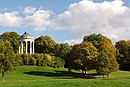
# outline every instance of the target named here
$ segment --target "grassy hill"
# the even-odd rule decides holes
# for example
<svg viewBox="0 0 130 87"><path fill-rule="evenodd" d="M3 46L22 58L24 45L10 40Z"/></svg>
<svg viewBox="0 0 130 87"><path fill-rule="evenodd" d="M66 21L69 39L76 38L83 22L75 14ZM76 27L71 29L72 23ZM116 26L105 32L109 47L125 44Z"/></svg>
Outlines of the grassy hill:
<svg viewBox="0 0 130 87"><path fill-rule="evenodd" d="M0 87L130 87L130 72L126 71L120 71L112 73L110 78L104 78L106 79L100 78L101 79L91 78L83 78L79 71L73 71L73 73L69 73L68 74L67 69L63 68L56 68L33 66L19 66L14 72L10 72L6 73L5 78L5 82L0 82ZM91 73L90 71L89 73Z"/></svg>

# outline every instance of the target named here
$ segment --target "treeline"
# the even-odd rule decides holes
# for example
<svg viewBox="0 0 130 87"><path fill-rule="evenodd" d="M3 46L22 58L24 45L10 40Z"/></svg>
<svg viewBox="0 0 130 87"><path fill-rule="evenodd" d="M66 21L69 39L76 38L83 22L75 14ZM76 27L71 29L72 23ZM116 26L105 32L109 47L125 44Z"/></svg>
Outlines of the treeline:
<svg viewBox="0 0 130 87"><path fill-rule="evenodd" d="M70 46L70 45L66 43L62 43L60 44L55 42L51 37L47 36L41 36L35 39L35 54L29 55L31 54L25 55L27 54L21 54L23 55L18 54L18 39L20 35L19 35L15 32L6 32L1 35L0 36L0 68L2 72L5 72L7 70L14 70L11 67L18 65L35 65L40 66L59 67L64 67L68 68L69 71L71 71L71 69L75 69L82 70L83 73L86 73L86 71L95 69L96 70L98 74L104 74L108 75L112 72L116 71L119 69L126 70L130 70L130 41L129 41L122 40L117 42L115 43L117 44L113 45L110 39L100 34L92 34L88 36L84 36L83 41L79 44L75 44L74 46ZM17 60L17 63L20 63L18 64L16 64L15 60ZM13 54L15 55L14 58L10 56L13 56ZM6 68L8 64L8 66L10 67ZM10 62L10 58L12 59ZM7 60L6 58L7 56Z"/></svg>

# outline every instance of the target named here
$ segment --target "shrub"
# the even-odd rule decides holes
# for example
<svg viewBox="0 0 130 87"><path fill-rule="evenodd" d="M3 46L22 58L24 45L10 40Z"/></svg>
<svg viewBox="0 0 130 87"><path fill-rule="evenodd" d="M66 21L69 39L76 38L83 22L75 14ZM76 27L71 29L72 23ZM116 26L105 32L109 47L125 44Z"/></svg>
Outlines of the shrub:
<svg viewBox="0 0 130 87"><path fill-rule="evenodd" d="M64 60L59 57L55 57L54 63L53 67L56 68L64 67L64 63L65 64Z"/></svg>
<svg viewBox="0 0 130 87"><path fill-rule="evenodd" d="M54 68L64 67L64 60L59 57L52 56L49 54L23 54L20 56L18 56L22 62L21 61L21 66L22 64L27 65L34 65L48 67L56 67Z"/></svg>
<svg viewBox="0 0 130 87"><path fill-rule="evenodd" d="M52 67L53 65L54 57L49 54L43 54L43 58L42 63L43 61L43 66L45 66L48 67L46 66Z"/></svg>
<svg viewBox="0 0 130 87"><path fill-rule="evenodd" d="M17 60L17 61L20 66L23 65L24 65L23 60L21 56L21 54L17 54L15 55Z"/></svg>
<svg viewBox="0 0 130 87"><path fill-rule="evenodd" d="M29 65L30 58L27 54L23 54L21 55L23 62L24 65Z"/></svg>
<svg viewBox="0 0 130 87"><path fill-rule="evenodd" d="M37 59L33 58L35 57L30 56L29 65L36 65L36 63Z"/></svg>

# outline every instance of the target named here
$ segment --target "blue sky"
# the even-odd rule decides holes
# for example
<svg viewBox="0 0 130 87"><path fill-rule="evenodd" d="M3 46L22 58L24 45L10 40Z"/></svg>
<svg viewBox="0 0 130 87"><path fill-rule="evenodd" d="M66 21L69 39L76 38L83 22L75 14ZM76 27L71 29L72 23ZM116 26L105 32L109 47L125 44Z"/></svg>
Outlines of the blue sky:
<svg viewBox="0 0 130 87"><path fill-rule="evenodd" d="M129 36L130 30L130 23L129 25L130 19L129 21L130 17L129 15L130 11L130 0L117 0L113 1L109 0L95 0L91 1L85 0L7 0L1 0L0 3L0 35L4 32L10 31L14 31L21 35L22 34L26 31L30 33L32 36L36 37L47 35L51 36L55 41L60 43L63 42L67 42L71 44L80 42L82 39L84 35L88 35L94 33L101 33L114 41L117 41L123 39L129 40L130 38L130 34ZM114 22L112 19L114 19L115 18Z"/></svg>

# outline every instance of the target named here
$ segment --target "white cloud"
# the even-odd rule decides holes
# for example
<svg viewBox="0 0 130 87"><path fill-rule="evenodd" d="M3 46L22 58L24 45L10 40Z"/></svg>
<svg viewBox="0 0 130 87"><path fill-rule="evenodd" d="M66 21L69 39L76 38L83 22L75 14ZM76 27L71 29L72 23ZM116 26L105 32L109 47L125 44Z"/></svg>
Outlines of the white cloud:
<svg viewBox="0 0 130 87"><path fill-rule="evenodd" d="M36 8L29 6L27 7L25 7L23 12L25 13L23 14L31 14L35 12L36 10Z"/></svg>
<svg viewBox="0 0 130 87"><path fill-rule="evenodd" d="M24 20L25 25L28 25L33 27L35 31L41 31L46 29L46 26L47 28L50 24L50 20L49 19L51 12L52 11L46 10L48 11L42 10L37 10L36 12L31 15L25 17Z"/></svg>
<svg viewBox="0 0 130 87"><path fill-rule="evenodd" d="M1 14L3 13L0 13L0 26L5 27L20 27L22 24L22 18L18 16L18 13L16 12L4 12L6 13Z"/></svg>
<svg viewBox="0 0 130 87"><path fill-rule="evenodd" d="M78 44L82 42L82 39L73 39L69 40L66 40L62 43L68 43L68 44L73 46L74 44Z"/></svg>
<svg viewBox="0 0 130 87"><path fill-rule="evenodd" d="M67 29L71 31L74 31L78 37L79 38L83 37L84 35L88 35L94 33L100 33L108 37L114 41L122 39L126 39L126 40L130 39L130 8L123 5L124 4L122 0L116 0L109 2L110 1L105 1L101 3L96 3L91 0L82 0L77 3L74 3L69 6L67 11L63 12L62 14L58 14L57 17L52 17L52 11L49 10L39 9L29 6L22 9L22 14L18 11L10 12L0 13L0 26L5 27L16 27L29 26L33 28L34 30L39 32L40 31L46 30L48 27L54 29ZM76 43L82 41L80 40L67 40L64 42L68 42L71 44Z"/></svg>
<svg viewBox="0 0 130 87"><path fill-rule="evenodd" d="M126 40L130 39L130 8L127 7L123 5L123 1L121 0L115 0L110 2L106 1L105 1L101 3L95 3L91 0L83 0L77 3L71 4L68 9L68 10L61 14L57 16L58 17L53 20L54 21L54 25L53 26L60 29L70 29L75 32L80 36L83 37L84 35L88 35L94 33L100 33L107 36L113 40L128 39ZM126 30L127 28L127 32Z"/></svg>
<svg viewBox="0 0 130 87"><path fill-rule="evenodd" d="M22 11L21 13L20 11L8 12L0 13L0 26L3 27L24 27L24 26L28 27L28 26L32 28L34 30L38 32L41 31L45 30L47 26L48 27L50 24L50 22L49 17L50 17L52 12L48 10L38 9L28 6L29 7L25 7ZM25 14L20 14L23 13Z"/></svg>

